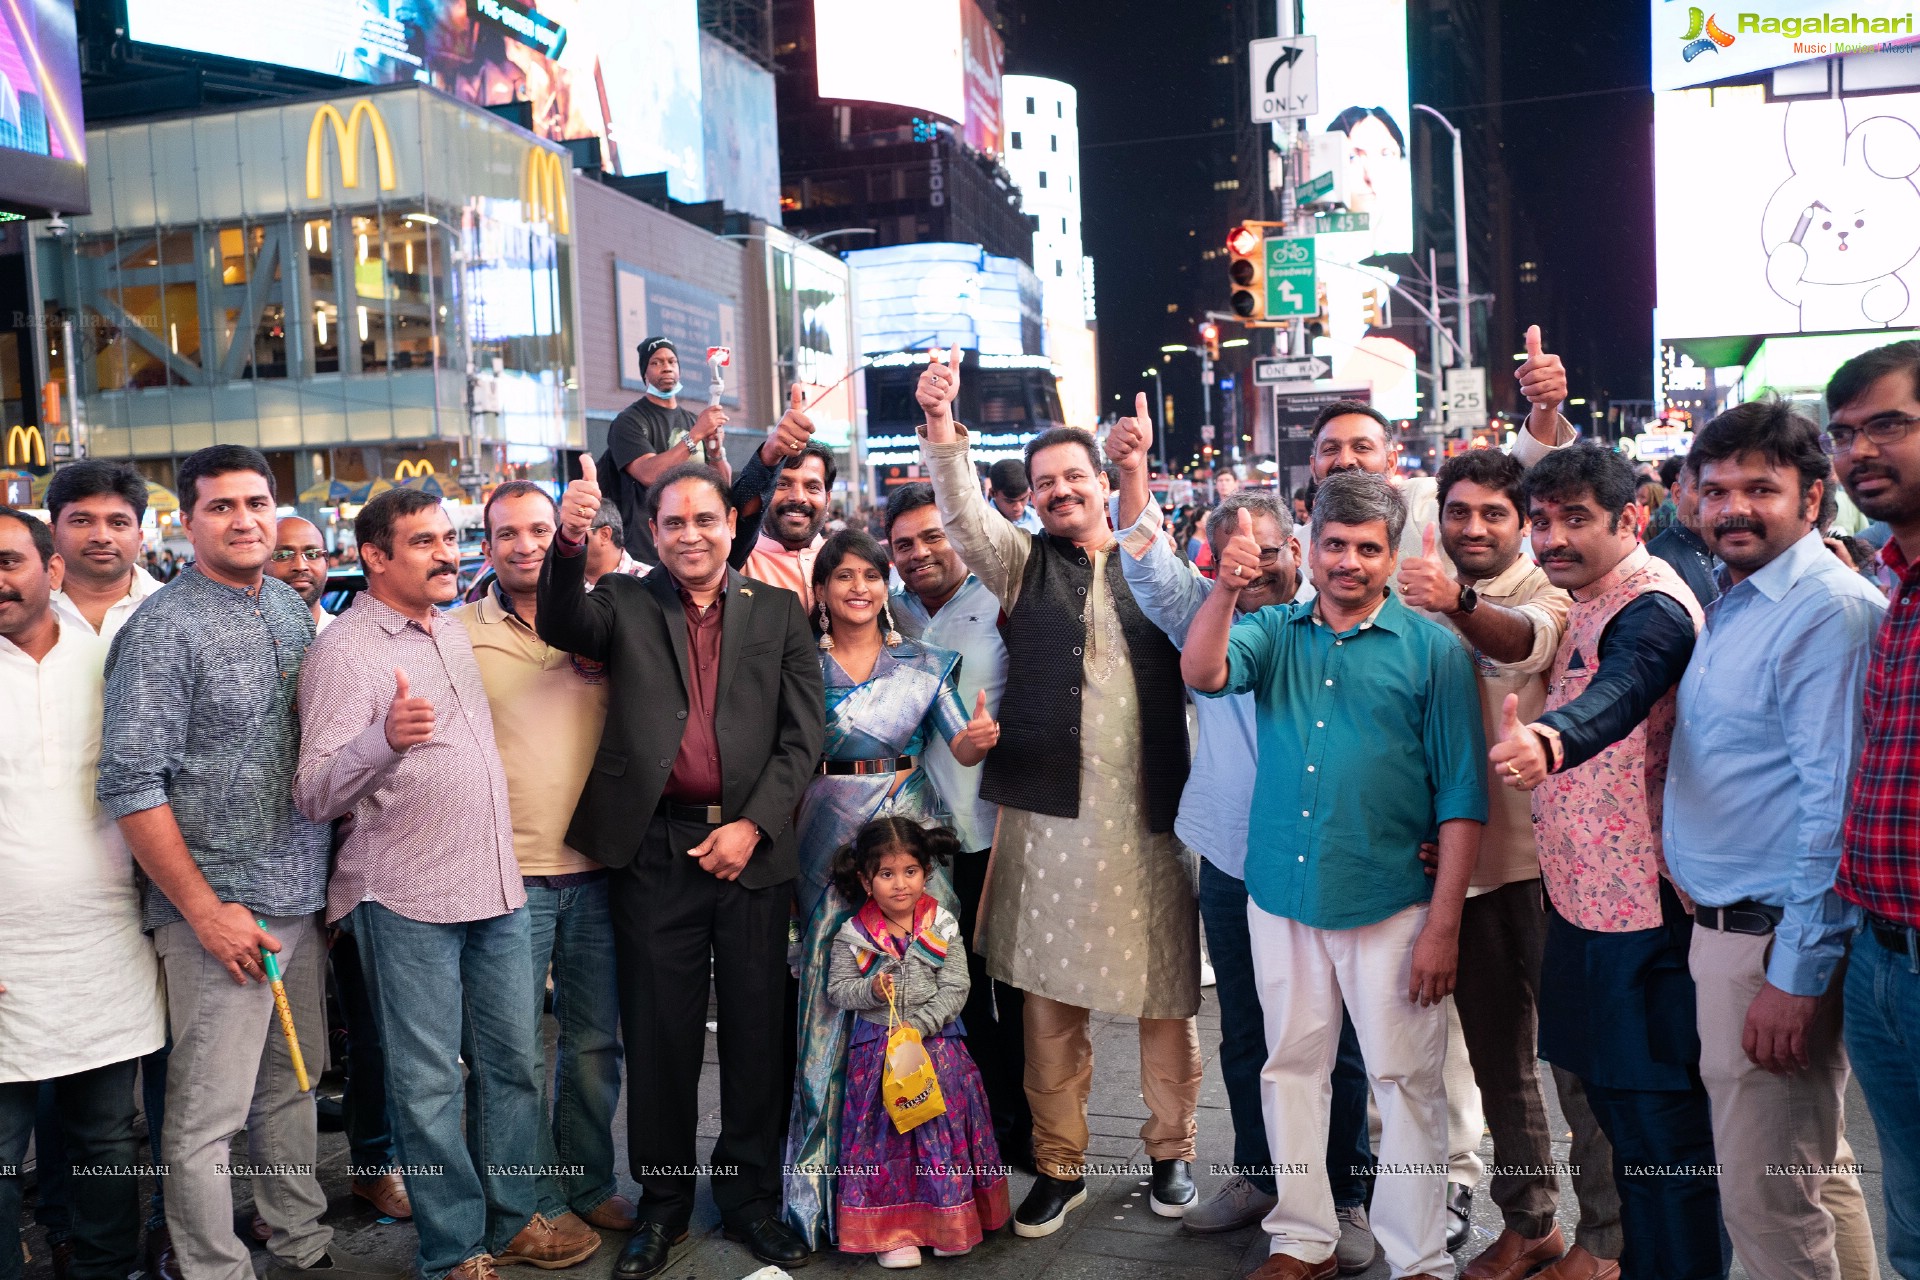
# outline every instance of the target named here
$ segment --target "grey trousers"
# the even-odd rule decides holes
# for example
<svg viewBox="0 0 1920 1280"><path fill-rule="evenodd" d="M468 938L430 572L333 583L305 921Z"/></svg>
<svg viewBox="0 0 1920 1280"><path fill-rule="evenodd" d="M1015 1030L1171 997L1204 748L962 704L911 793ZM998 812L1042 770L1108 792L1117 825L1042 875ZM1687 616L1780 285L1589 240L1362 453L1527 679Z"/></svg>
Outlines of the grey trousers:
<svg viewBox="0 0 1920 1280"><path fill-rule="evenodd" d="M1468 898L1462 914L1459 969L1454 999L1493 1140L1495 1161L1489 1190L1508 1228L1531 1240L1545 1235L1553 1228L1557 1196L1547 1116L1539 1078L1537 1000L1546 918L1538 880L1525 880ZM1623 1249L1619 1198L1612 1177L1613 1155L1576 1077L1555 1068L1553 1075L1572 1138L1568 1161L1582 1214L1576 1242L1599 1259L1618 1259Z"/></svg>
<svg viewBox="0 0 1920 1280"><path fill-rule="evenodd" d="M255 1280L249 1249L235 1234L232 1176L249 1173L257 1213L273 1230L267 1249L275 1259L300 1267L317 1260L330 1243L331 1229L319 1224L327 1203L316 1173L317 1120L313 1095L299 1089L269 986L257 981L238 986L223 965L203 949L189 924L162 926L153 936L166 980L173 1047L169 1065L162 1151L169 1172L165 1208L173 1249L187 1280ZM267 931L279 940L284 984L310 1078L316 1081L327 1063L323 1008L325 940L318 914L266 918ZM245 1128L248 1154L236 1161L231 1142Z"/></svg>

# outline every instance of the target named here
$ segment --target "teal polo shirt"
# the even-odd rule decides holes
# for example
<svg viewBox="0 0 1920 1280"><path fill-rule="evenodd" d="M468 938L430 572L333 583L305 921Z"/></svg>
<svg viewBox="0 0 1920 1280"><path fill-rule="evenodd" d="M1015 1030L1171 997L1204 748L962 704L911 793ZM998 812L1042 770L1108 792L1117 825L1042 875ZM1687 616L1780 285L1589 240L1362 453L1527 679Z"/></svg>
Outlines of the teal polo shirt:
<svg viewBox="0 0 1920 1280"><path fill-rule="evenodd" d="M1338 634L1315 616L1313 601L1257 611L1232 627L1228 682L1215 696L1254 694L1259 766L1252 801L1246 885L1261 910L1322 930L1372 925L1430 897L1432 886L1417 853L1444 820L1487 820L1486 743L1473 664L1455 633L1411 610L1390 593L1372 618Z"/></svg>

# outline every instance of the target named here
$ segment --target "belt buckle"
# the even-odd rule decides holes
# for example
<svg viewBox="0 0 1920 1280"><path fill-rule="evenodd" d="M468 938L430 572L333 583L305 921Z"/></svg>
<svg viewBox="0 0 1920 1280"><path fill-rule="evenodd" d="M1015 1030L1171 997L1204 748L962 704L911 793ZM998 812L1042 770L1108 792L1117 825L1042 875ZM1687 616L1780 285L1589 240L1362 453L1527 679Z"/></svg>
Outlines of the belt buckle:
<svg viewBox="0 0 1920 1280"><path fill-rule="evenodd" d="M722 806L718 805L705 806L705 822L710 825L724 825Z"/></svg>

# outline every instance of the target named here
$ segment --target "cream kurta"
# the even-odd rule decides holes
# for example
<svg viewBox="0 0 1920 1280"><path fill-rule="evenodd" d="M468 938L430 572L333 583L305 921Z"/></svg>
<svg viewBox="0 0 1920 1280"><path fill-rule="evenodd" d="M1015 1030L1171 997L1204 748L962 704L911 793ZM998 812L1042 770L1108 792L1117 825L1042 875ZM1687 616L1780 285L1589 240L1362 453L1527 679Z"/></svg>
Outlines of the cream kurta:
<svg viewBox="0 0 1920 1280"><path fill-rule="evenodd" d="M1190 857L1170 834L1151 834L1146 828L1137 699L1129 655L1104 570L1113 544L1093 553L1082 698L1080 815L1068 819L1003 806L975 949L984 950L992 977L1061 1003L1139 1018L1175 1019L1193 1016L1199 1007L1198 914ZM922 444L944 522L964 561L1011 614L1034 544L1034 536L1004 519L983 498L963 439L950 445Z"/></svg>
<svg viewBox="0 0 1920 1280"><path fill-rule="evenodd" d="M48 1080L139 1057L160 1048L165 1038L165 999L152 942L143 931L131 856L114 822L95 802L94 787L101 742L104 664L109 645L83 624L60 615L59 641L38 663L0 636L0 717L10 745L0 756L0 975L0 1083Z"/></svg>

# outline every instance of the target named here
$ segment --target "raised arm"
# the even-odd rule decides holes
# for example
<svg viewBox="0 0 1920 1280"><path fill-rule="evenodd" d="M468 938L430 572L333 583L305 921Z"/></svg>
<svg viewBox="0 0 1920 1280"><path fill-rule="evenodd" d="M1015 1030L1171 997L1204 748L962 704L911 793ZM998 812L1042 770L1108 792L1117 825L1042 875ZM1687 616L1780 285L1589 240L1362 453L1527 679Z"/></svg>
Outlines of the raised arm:
<svg viewBox="0 0 1920 1280"><path fill-rule="evenodd" d="M1531 408L1523 430L1517 434L1509 453L1524 464L1530 467L1555 449L1564 447L1576 438L1577 430L1557 411L1566 398L1567 380L1563 363L1558 355L1544 352L1539 325L1532 325L1525 333L1525 359L1515 371L1522 395L1530 402Z"/></svg>
<svg viewBox="0 0 1920 1280"><path fill-rule="evenodd" d="M1009 522L985 500L969 454L965 432L952 418L952 405L958 392L960 351L956 343L947 364L935 357L921 376L915 395L925 414L922 453L942 519L965 564L1009 611L1013 607L1035 536Z"/></svg>
<svg viewBox="0 0 1920 1280"><path fill-rule="evenodd" d="M1189 628L1207 598L1210 584L1190 563L1179 557L1164 533L1164 512L1150 496L1138 519L1120 529L1118 536L1122 551L1121 566L1124 578L1143 614L1178 647L1185 646Z"/></svg>
<svg viewBox="0 0 1920 1280"><path fill-rule="evenodd" d="M590 592L585 589L586 539L601 502L596 466L590 455L581 455L581 477L570 483L560 502L560 529L540 571L535 629L542 639L559 650L593 661L606 662L611 651L616 611L616 592L609 590Z"/></svg>
<svg viewBox="0 0 1920 1280"><path fill-rule="evenodd" d="M737 520L734 542L729 555L729 567L739 571L751 556L757 542L780 468L789 459L798 455L812 438L814 427L806 412L803 389L796 383L790 390L788 410L769 432L767 437L732 481L731 494Z"/></svg>
<svg viewBox="0 0 1920 1280"><path fill-rule="evenodd" d="M1214 585L1191 621L1181 655L1181 671L1184 682L1197 692L1214 695L1228 690L1231 681L1236 692L1252 687L1248 672L1235 672L1229 657L1238 597L1243 587L1259 576L1259 548L1253 534L1250 515L1244 510L1238 513L1238 527L1223 549Z"/></svg>

